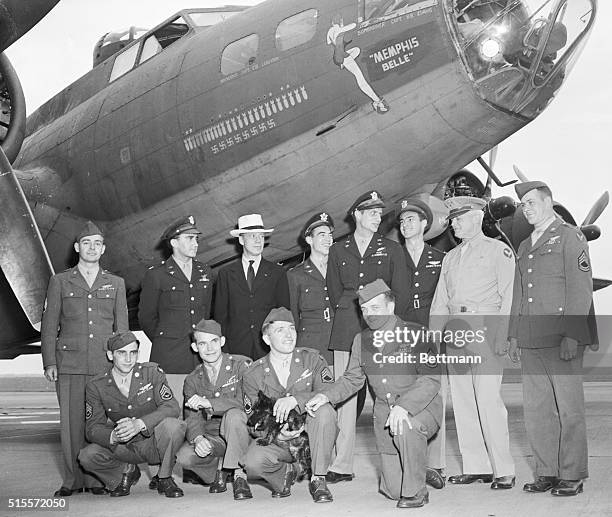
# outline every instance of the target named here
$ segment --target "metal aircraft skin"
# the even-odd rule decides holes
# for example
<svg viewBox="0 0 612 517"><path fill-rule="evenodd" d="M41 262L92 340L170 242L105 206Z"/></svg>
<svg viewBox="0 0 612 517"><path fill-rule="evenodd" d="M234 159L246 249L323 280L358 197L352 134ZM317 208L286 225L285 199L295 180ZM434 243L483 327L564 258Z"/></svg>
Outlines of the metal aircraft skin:
<svg viewBox="0 0 612 517"><path fill-rule="evenodd" d="M316 210L327 210L337 222L336 236L350 230L346 209L359 194L376 187L391 206L406 194L439 190L451 175L536 118L558 91L591 31L596 12L596 0L502 0L493 2L456 0L270 0L210 25L210 9L186 9L133 41L114 45L119 49L28 117L22 146L5 151L12 165L2 165L3 232L0 242L0 320L3 330L0 345L4 358L24 352L23 344L36 340L49 275L73 264L72 244L76 231L88 218L104 228L107 244L102 266L125 278L131 309L136 306L141 278L148 266L161 260L158 243L163 230L181 215L194 214L202 234L197 258L215 267L237 256L238 250L229 233L240 214L259 212L274 230L265 257L280 260L302 253L298 237L304 221ZM9 130L12 138L25 114L17 111L14 99ZM15 80L16 73L3 61L4 80ZM38 0L46 14L56 2ZM22 227L19 234L3 230Z"/></svg>

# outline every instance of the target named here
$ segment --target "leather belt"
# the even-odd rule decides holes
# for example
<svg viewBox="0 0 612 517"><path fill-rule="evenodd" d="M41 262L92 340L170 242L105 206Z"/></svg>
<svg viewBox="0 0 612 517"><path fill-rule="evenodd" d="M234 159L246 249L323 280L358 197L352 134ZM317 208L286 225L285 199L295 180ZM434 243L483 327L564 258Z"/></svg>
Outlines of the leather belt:
<svg viewBox="0 0 612 517"><path fill-rule="evenodd" d="M455 305L451 307L451 313L455 314L460 313L469 313L492 312L499 312L500 307L496 305L480 305L476 306L464 305Z"/></svg>

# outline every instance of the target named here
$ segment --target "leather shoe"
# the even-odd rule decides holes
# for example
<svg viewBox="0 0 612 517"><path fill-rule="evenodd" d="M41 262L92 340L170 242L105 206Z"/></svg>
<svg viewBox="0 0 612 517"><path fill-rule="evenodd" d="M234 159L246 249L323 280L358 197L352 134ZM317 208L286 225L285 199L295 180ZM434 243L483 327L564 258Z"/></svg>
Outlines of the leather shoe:
<svg viewBox="0 0 612 517"><path fill-rule="evenodd" d="M429 495L426 489L423 492L419 491L415 496L409 497L400 497L397 503L396 508L417 508L423 506L429 502Z"/></svg>
<svg viewBox="0 0 612 517"><path fill-rule="evenodd" d="M220 469L216 471L215 477L209 488L209 493L221 493L227 491L227 484L228 472Z"/></svg>
<svg viewBox="0 0 612 517"><path fill-rule="evenodd" d="M504 476L495 478L494 479L490 487L492 489L512 489L515 485L515 476Z"/></svg>
<svg viewBox="0 0 612 517"><path fill-rule="evenodd" d="M542 493L547 491L556 486L559 481L558 477L552 476L538 476L533 483L527 483L523 486L523 490L527 492L538 493Z"/></svg>
<svg viewBox="0 0 612 517"><path fill-rule="evenodd" d="M442 469L436 469L428 467L426 469L426 483L432 487L436 489L440 489L444 488L445 484L445 477L442 472Z"/></svg>
<svg viewBox="0 0 612 517"><path fill-rule="evenodd" d="M557 496L574 496L578 494L583 492L583 480L566 480L560 479L556 486L551 489L551 494Z"/></svg>
<svg viewBox="0 0 612 517"><path fill-rule="evenodd" d="M157 490L159 482L159 478L158 475L154 475L151 479L148 486L150 490Z"/></svg>
<svg viewBox="0 0 612 517"><path fill-rule="evenodd" d="M101 486L97 486L93 487L89 487L84 489L85 492L89 492L93 495L105 495L109 492L108 491L105 487Z"/></svg>
<svg viewBox="0 0 612 517"><path fill-rule="evenodd" d="M192 471L187 469L183 469L183 473L182 482L196 485L200 485L204 486L205 484L203 480L201 479L199 475Z"/></svg>
<svg viewBox="0 0 612 517"><path fill-rule="evenodd" d="M233 494L234 500L239 500L250 499L253 497L249 486L247 480L241 477L236 477L235 475L233 483Z"/></svg>
<svg viewBox="0 0 612 517"><path fill-rule="evenodd" d="M175 498L182 497L184 494L182 489L178 487L172 477L168 477L166 478L158 478L158 484L157 488L158 494L162 494L169 498Z"/></svg>
<svg viewBox="0 0 612 517"><path fill-rule="evenodd" d="M110 491L110 497L117 497L126 496L130 494L130 488L137 482L141 475L139 467L136 465L130 465L131 469L127 472L123 473L122 478L118 486L114 490Z"/></svg>
<svg viewBox="0 0 612 517"><path fill-rule="evenodd" d="M493 481L493 474L460 474L462 475L450 476L447 481L452 484L470 484L477 481L479 482L490 483Z"/></svg>
<svg viewBox="0 0 612 517"><path fill-rule="evenodd" d="M331 493L327 487L325 478L316 478L309 482L309 491L315 503L333 502L333 497Z"/></svg>
<svg viewBox="0 0 612 517"><path fill-rule="evenodd" d="M74 493L80 493L84 491L84 489L83 488L73 489L68 488L62 485L59 489L54 492L54 497L68 497L72 495Z"/></svg>
<svg viewBox="0 0 612 517"><path fill-rule="evenodd" d="M325 476L326 483L334 484L343 481L351 481L355 478L354 474L347 474L339 473L329 470Z"/></svg>
<svg viewBox="0 0 612 517"><path fill-rule="evenodd" d="M291 487L294 483L297 476L297 474L293 465L294 464L287 464L287 466L283 488L280 491L274 490L271 495L274 498L283 498L287 497L291 495Z"/></svg>

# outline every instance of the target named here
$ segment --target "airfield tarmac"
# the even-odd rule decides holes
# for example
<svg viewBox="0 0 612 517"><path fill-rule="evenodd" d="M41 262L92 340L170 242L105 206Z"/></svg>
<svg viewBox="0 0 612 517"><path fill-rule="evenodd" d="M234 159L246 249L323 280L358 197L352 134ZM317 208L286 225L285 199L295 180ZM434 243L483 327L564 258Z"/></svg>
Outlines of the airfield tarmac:
<svg viewBox="0 0 612 517"><path fill-rule="evenodd" d="M395 503L377 493L377 458L371 422L372 407L369 399L358 423L354 468L356 476L352 482L330 485L334 498L334 503L315 505L310 498L305 481L293 486L291 497L279 500L271 499L268 487L251 482L254 498L249 501L233 501L230 485L225 494L209 494L207 488L180 484L186 493L182 499L168 499L148 489L148 480L155 472L155 466L149 472L143 465L143 475L128 497L115 499L87 494L76 494L67 499L69 511L50 513L59 515L90 516L202 516L219 517L227 515L245 517L267 515L281 517L398 515ZM521 490L523 483L533 480L530 465L532 459L525 433L522 408L522 392L520 383L503 384L502 393L509 415L511 450L516 463L517 485L513 490L492 492L487 484L448 486L442 490L430 489L430 503L423 508L403 511L419 516L502 517L506 516L547 517L612 516L612 491L609 486L612 466L612 382L590 382L585 382L590 478L586 481L584 493L576 497L560 498L546 494L528 494ZM61 484L60 472L59 413L55 392L0 392L0 516L40 514L32 511L8 511L7 497L49 497ZM447 411L447 474L459 473L461 466L455 426L450 401ZM175 479L180 482L181 476L177 469Z"/></svg>

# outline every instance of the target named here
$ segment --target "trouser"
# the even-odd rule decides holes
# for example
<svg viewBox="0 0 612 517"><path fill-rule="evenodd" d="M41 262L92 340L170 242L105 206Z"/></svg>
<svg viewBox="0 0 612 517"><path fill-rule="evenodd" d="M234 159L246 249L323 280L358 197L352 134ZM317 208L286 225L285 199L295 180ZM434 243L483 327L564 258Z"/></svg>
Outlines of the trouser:
<svg viewBox="0 0 612 517"><path fill-rule="evenodd" d="M244 464L246 453L249 447L250 439L247 427L247 416L245 412L237 408L231 408L224 414L220 428L220 435L224 438L226 445L225 455L223 461L223 468L233 470L245 465Z"/></svg>
<svg viewBox="0 0 612 517"><path fill-rule="evenodd" d="M336 413L330 404L325 404L316 411L316 417L307 416L305 428L310 442L313 475L323 476L327 473L331 457L331 453L337 434ZM246 473L249 479L263 478L277 491L282 491L286 470L286 464L294 461L287 449L274 444L262 446L253 441L247 450L244 461Z"/></svg>
<svg viewBox="0 0 612 517"><path fill-rule="evenodd" d="M337 423L339 431L333 450L334 458L329 470L339 473L349 474L353 473L353 461L356 430L357 408L357 395L355 394L337 406ZM335 380L341 378L348 365L350 356L350 352L333 350L334 362L333 371Z"/></svg>
<svg viewBox="0 0 612 517"><path fill-rule="evenodd" d="M151 436L144 439L117 445L113 450L96 444L90 444L79 452L79 460L84 469L99 478L109 490L114 490L120 482L127 463L136 464L143 463L160 465L157 475L161 478L171 477L176 460L176 455L184 441L186 427L184 422L174 418L166 418L155 427Z"/></svg>
<svg viewBox="0 0 612 517"><path fill-rule="evenodd" d="M559 359L559 347L534 349L530 348L521 348L521 357L523 381L524 416L528 440L534 455L536 476L553 476L568 480L576 480L588 477L588 459L582 369L584 347L580 346L576 358L570 361Z"/></svg>
<svg viewBox="0 0 612 517"><path fill-rule="evenodd" d="M186 442L180 449L177 454L177 463L181 465L184 469L188 469L194 472L206 483L211 483L214 479L219 462L224 456L226 448L225 441L220 435L221 418L214 417L204 423L204 436L210 443L212 448L209 454L205 457L197 456L194 445Z"/></svg>
<svg viewBox="0 0 612 517"><path fill-rule="evenodd" d="M427 441L438 431L439 425L429 411L425 410L411 418L412 430L405 423L401 435L394 435L392 439L393 447L389 447L390 436L383 437L380 431L377 436L378 441L384 439L386 443L377 445L380 452L381 468L380 491L392 499L398 499L402 497L414 497L419 491L426 490L425 486L427 449Z"/></svg>
<svg viewBox="0 0 612 517"><path fill-rule="evenodd" d="M445 417L448 392L448 378L445 370L440 377L440 381L441 385L439 394L442 400L442 419L437 433L428 441L428 453L427 466L436 469L446 469L446 442Z"/></svg>
<svg viewBox="0 0 612 517"><path fill-rule="evenodd" d="M181 410L179 418L183 419L184 415L184 403L183 388L185 379L187 376L187 374L166 374L166 379L169 386L175 398L179 404Z"/></svg>
<svg viewBox="0 0 612 517"><path fill-rule="evenodd" d="M507 417L507 411L500 394L502 375L502 368L489 362L485 367L487 373L481 373L476 365L458 368L452 364L448 364L449 380L459 444L463 465L463 474L482 474L493 473L496 478L515 474L514 464L509 448L509 435Z"/></svg>
<svg viewBox="0 0 612 517"><path fill-rule="evenodd" d="M87 444L85 436L85 385L93 376L81 374L70 374L60 373L55 386L60 409L60 431L61 447L63 454L63 477L62 486L72 489L101 486L99 481L87 473L83 471L77 460L80 450Z"/></svg>

